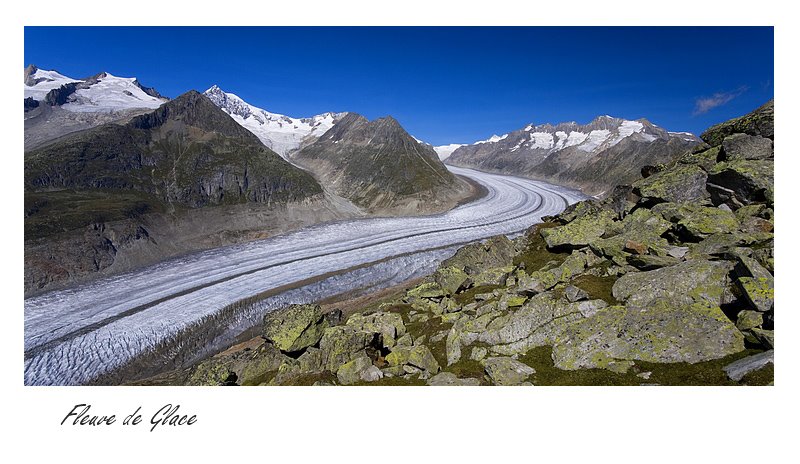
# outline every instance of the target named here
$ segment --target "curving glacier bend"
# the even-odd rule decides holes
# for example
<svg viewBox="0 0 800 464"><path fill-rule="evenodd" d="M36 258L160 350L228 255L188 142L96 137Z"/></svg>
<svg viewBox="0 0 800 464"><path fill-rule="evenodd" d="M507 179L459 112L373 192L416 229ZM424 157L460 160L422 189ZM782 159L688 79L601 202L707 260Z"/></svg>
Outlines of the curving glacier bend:
<svg viewBox="0 0 800 464"><path fill-rule="evenodd" d="M448 166L453 173L468 177L485 186L488 192L485 197L442 214L422 217L360 219L319 225L267 239L229 247L220 248L166 261L138 271L101 280L71 289L52 292L25 300L24 377L26 385L72 385L85 383L120 366L204 318L211 316L239 301L285 286L293 289L269 297L249 307L248 314L237 315L237 324L254 323L266 312L286 304L308 302L360 288L386 286L432 271L438 262L452 254L459 245L496 235L517 233L585 197L576 191L536 181ZM292 285L310 280L306 285Z"/></svg>

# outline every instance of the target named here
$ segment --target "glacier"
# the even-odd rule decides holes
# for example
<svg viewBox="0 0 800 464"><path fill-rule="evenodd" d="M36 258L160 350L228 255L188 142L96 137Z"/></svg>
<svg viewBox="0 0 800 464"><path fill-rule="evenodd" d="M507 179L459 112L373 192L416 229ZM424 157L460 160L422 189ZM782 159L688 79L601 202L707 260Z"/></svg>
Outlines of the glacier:
<svg viewBox="0 0 800 464"><path fill-rule="evenodd" d="M26 385L81 385L116 369L136 358L226 310L224 333L205 345L221 346L232 340L236 333L258 323L265 313L292 303L304 303L358 289L381 288L433 271L438 262L453 254L458 246L500 234L516 234L586 196L577 191L537 181L447 166L455 174L473 179L487 189L486 196L442 214L416 217L358 219L321 224L263 240L205 251L159 263L141 270L26 299L24 303L24 380ZM230 308L245 299L251 302L231 313Z"/></svg>

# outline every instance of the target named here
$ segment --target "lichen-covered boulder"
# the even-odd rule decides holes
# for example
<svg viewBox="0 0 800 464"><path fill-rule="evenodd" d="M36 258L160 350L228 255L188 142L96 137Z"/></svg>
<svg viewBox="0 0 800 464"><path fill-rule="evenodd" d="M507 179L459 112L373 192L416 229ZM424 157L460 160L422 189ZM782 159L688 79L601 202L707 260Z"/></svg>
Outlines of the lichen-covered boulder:
<svg viewBox="0 0 800 464"><path fill-rule="evenodd" d="M263 330L263 336L283 352L295 352L316 344L320 339L328 325L318 305L293 305L285 309L271 312L264 317Z"/></svg>
<svg viewBox="0 0 800 464"><path fill-rule="evenodd" d="M618 234L612 237L598 240L591 244L591 248L600 254L609 257L622 256L629 252L635 251L640 254L647 253L651 251L664 253L669 243L661 236L673 225L660 215L652 213L649 209L640 208L624 218L621 224L621 228ZM635 250L631 249L639 247Z"/></svg>
<svg viewBox="0 0 800 464"><path fill-rule="evenodd" d="M476 317L464 317L455 323L448 334L446 345L449 366L461 359L461 348L477 342L490 345L489 351L495 354L508 355L523 353L534 347L552 344L557 338L567 323L593 314L599 309L608 305L603 300L593 300L571 303L555 298L550 292L534 296L519 309L505 314L498 312L487 313Z"/></svg>
<svg viewBox="0 0 800 464"><path fill-rule="evenodd" d="M236 373L231 369L231 363L214 358L210 358L202 362L193 368L193 369L186 384L194 386L216 386L224 384L231 375Z"/></svg>
<svg viewBox="0 0 800 464"><path fill-rule="evenodd" d="M774 179L774 162L770 160L733 160L719 163L709 172L708 182L728 189L734 192L737 200L743 204L749 204L753 202L773 201Z"/></svg>
<svg viewBox="0 0 800 464"><path fill-rule="evenodd" d="M726 161L735 160L741 160L768 159L773 157L773 141L767 138L739 133L725 137L722 144L721 158Z"/></svg>
<svg viewBox="0 0 800 464"><path fill-rule="evenodd" d="M540 233L546 243L548 248L557 248L564 247L579 248L590 244L600 238L612 221L614 213L607 210L602 210L595 214L589 214L582 216L563 226L551 228L542 229Z"/></svg>
<svg viewBox="0 0 800 464"><path fill-rule="evenodd" d="M554 273L546 271L536 271L529 275L524 273L518 276L515 289L519 294L532 295L544 292L554 287L559 282L559 278Z"/></svg>
<svg viewBox="0 0 800 464"><path fill-rule="evenodd" d="M632 255L627 257L627 262L632 266L640 270L647 271L671 266L679 263L680 261L674 257L666 256L642 255Z"/></svg>
<svg viewBox="0 0 800 464"><path fill-rule="evenodd" d="M674 203L664 203L655 206L652 212L662 215L664 219L676 225L679 232L695 240L701 240L713 234L720 233L730 233L738 231L739 223L735 215L730 211L718 208L702 206L697 204L689 203L678 204Z"/></svg>
<svg viewBox="0 0 800 464"><path fill-rule="evenodd" d="M634 192L643 197L650 198L666 202L682 202L698 200L708 196L706 189L707 173L699 166L688 164L679 164L674 167L658 173L645 179L641 179L633 184Z"/></svg>
<svg viewBox="0 0 800 464"><path fill-rule="evenodd" d="M773 279L748 277L741 277L737 279L737 283L743 292L746 299L754 309L761 312L765 312L773 309L774 301L774 284Z"/></svg>
<svg viewBox="0 0 800 464"><path fill-rule="evenodd" d="M424 298L429 299L446 297L446 293L442 287L436 282L427 282L413 288L406 292L407 298Z"/></svg>
<svg viewBox="0 0 800 464"><path fill-rule="evenodd" d="M381 335L381 341L384 346L390 348L395 345L397 339L406 334L406 328L400 314L388 312L377 312L369 314L354 314L346 321L346 325L354 328L358 331Z"/></svg>
<svg viewBox="0 0 800 464"><path fill-rule="evenodd" d="M696 244L689 244L690 251L687 255L688 259L700 258L707 255L718 255L730 251L739 247L750 246L771 240L773 236L771 233L760 233L758 234L733 232L735 233L720 233L711 235L707 238Z"/></svg>
<svg viewBox="0 0 800 464"><path fill-rule="evenodd" d="M569 325L554 346L552 356L556 367L567 370L583 368L608 368L616 371L621 367L620 362L642 361L664 363L684 362L693 363L719 358L742 351L744 347L744 337L719 307L705 302L680 305L660 299L644 307L630 308L615 306L604 308L591 317L579 320Z"/></svg>
<svg viewBox="0 0 800 464"><path fill-rule="evenodd" d="M564 290L564 297L570 302L576 302L590 299L589 298L589 294L584 290L578 287L573 285L568 285Z"/></svg>
<svg viewBox="0 0 800 464"><path fill-rule="evenodd" d="M432 386L480 386L480 380L475 378L458 378L455 374L448 372L442 372L428 379L427 385Z"/></svg>
<svg viewBox="0 0 800 464"><path fill-rule="evenodd" d="M383 372L375 366L373 364L369 357L362 353L361 355L356 357L352 360L344 364L338 369L336 373L338 381L343 385L351 385L361 381L368 382L376 381L383 377Z"/></svg>
<svg viewBox="0 0 800 464"><path fill-rule="evenodd" d="M728 274L733 267L733 263L726 261L716 261L694 260L682 262L676 265L650 271L643 272L629 273L621 277L613 284L612 291L613 295L617 300L626 302L629 307L646 308L657 300L665 300L678 305L685 305L703 301L716 306L733 300L728 281Z"/></svg>
<svg viewBox="0 0 800 464"><path fill-rule="evenodd" d="M737 133L741 133L773 139L774 139L774 99L770 101L750 113L741 117L729 120L711 127L702 134L701 138L711 146L719 146L727 136Z"/></svg>
<svg viewBox="0 0 800 464"><path fill-rule="evenodd" d="M376 337L376 333L366 332L362 331L353 326L344 325L326 329L320 341L320 345L322 360L325 369L335 373L341 365L352 360L354 356L372 345Z"/></svg>
<svg viewBox="0 0 800 464"><path fill-rule="evenodd" d="M469 277L463 270L453 266L447 266L445 267L439 267L434 274L434 279L437 284L450 295L456 294L469 280Z"/></svg>
<svg viewBox="0 0 800 464"><path fill-rule="evenodd" d="M680 164L691 164L700 166L703 170L708 171L718 162L718 158L721 148L719 147L715 147L695 152L694 150L681 157L679 161Z"/></svg>
<svg viewBox="0 0 800 464"><path fill-rule="evenodd" d="M763 315L760 311L743 310L738 313L737 318L736 324L737 328L743 331L759 327L763 324Z"/></svg>
<svg viewBox="0 0 800 464"><path fill-rule="evenodd" d="M514 243L504 235L491 237L481 243L476 243L464 246L457 251L454 256L444 261L441 265L443 267L455 267L463 270L470 275L475 275L487 269L510 266L517 251Z"/></svg>
<svg viewBox="0 0 800 464"><path fill-rule="evenodd" d="M503 267L488 269L474 277L474 283L476 287L493 285L498 286L504 286L509 275L514 271L514 267L510 266L505 266Z"/></svg>
<svg viewBox="0 0 800 464"><path fill-rule="evenodd" d="M510 386L519 385L526 381L531 375L535 373L535 369L512 358L508 357L490 357L483 361L485 372L496 385L505 386Z"/></svg>
<svg viewBox="0 0 800 464"><path fill-rule="evenodd" d="M440 369L439 363L435 358L429 348L424 345L417 345L410 347L397 347L385 357L390 366L399 366L410 365L431 374L436 374Z"/></svg>
<svg viewBox="0 0 800 464"><path fill-rule="evenodd" d="M774 299L774 279L771 273L766 269L755 259L740 254L737 255L738 263L736 264L735 271L738 276L736 282L742 294L754 309L761 312L765 312L773 309Z"/></svg>

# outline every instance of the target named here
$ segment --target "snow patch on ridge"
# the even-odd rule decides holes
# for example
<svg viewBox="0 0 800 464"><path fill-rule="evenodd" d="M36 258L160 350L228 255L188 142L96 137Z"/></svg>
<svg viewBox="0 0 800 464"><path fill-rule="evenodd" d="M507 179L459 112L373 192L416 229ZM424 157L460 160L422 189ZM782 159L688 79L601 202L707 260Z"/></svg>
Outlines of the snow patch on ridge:
<svg viewBox="0 0 800 464"><path fill-rule="evenodd" d="M433 147L434 151L438 154L440 160L446 159L457 149L467 144L449 144L447 145L437 146Z"/></svg>

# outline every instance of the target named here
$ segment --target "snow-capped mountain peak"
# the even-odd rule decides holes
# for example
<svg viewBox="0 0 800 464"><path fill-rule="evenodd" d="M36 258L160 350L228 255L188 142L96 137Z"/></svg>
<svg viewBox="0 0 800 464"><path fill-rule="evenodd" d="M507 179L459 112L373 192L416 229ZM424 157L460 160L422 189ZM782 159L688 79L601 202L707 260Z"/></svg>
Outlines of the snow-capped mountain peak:
<svg viewBox="0 0 800 464"><path fill-rule="evenodd" d="M65 76L57 72L40 69L32 64L25 69L24 90L24 96L39 101L48 100L47 96L52 92L60 93L57 99L51 96L52 104L58 104L64 109L74 112L113 112L139 108L148 109L155 109L168 100L161 96L153 89L142 86L135 77L128 78L116 76L106 72L101 73L86 79L76 79Z"/></svg>
<svg viewBox="0 0 800 464"><path fill-rule="evenodd" d="M25 69L24 86L24 97L33 99L39 101L44 100L45 97L51 90L60 88L63 85L79 81L63 75L54 70L43 70L38 68L34 65L30 65Z"/></svg>
<svg viewBox="0 0 800 464"><path fill-rule="evenodd" d="M295 118L280 114L270 112L249 104L235 94L223 91L219 86L214 85L203 93L217 106L230 115L235 121L255 134L264 144L284 158L290 152L313 142L343 118L348 113L325 113L305 118Z"/></svg>

